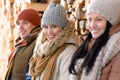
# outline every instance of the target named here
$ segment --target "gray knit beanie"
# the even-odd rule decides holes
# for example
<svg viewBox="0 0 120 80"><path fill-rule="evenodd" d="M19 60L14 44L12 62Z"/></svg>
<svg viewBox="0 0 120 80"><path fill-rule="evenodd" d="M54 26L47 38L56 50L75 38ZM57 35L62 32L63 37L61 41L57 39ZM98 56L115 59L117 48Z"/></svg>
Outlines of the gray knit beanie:
<svg viewBox="0 0 120 80"><path fill-rule="evenodd" d="M102 16L112 24L113 26L117 24L117 23L120 18L120 0L92 0L88 6L86 13L86 15L87 15L92 12L94 12L100 14Z"/></svg>
<svg viewBox="0 0 120 80"><path fill-rule="evenodd" d="M43 27L43 25L49 24L53 24L60 27L65 27L67 24L68 20L67 19L66 12L63 6L61 5L59 5L61 4L54 1L53 1L51 2L50 2L48 6L43 15L41 22L41 27Z"/></svg>

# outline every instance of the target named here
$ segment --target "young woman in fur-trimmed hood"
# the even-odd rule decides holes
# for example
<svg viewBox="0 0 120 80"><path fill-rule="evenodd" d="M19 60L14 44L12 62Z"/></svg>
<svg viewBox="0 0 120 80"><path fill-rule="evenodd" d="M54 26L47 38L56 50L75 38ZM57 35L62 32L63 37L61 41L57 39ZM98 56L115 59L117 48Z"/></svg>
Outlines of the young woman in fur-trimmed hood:
<svg viewBox="0 0 120 80"><path fill-rule="evenodd" d="M69 78L69 74L68 67L70 63L71 59L71 58L73 54L76 50L78 47L79 43L78 36L75 35L74 30L74 26L73 22L69 22L66 17L66 13L64 7L59 4L58 2L54 1L52 1L48 6L48 7L44 13L42 19L41 24L42 30L37 39L36 46L34 50L34 54L30 61L30 73L32 77L32 80L68 80Z"/></svg>
<svg viewBox="0 0 120 80"><path fill-rule="evenodd" d="M68 80L120 80L120 69L119 71L120 65L120 27L120 8L119 10L120 4L120 0L92 0L88 6L86 13L87 23L88 26L87 26L90 32L83 43L78 49L74 55L74 56L72 59L71 64L69 68L70 74L71 72L70 79Z"/></svg>

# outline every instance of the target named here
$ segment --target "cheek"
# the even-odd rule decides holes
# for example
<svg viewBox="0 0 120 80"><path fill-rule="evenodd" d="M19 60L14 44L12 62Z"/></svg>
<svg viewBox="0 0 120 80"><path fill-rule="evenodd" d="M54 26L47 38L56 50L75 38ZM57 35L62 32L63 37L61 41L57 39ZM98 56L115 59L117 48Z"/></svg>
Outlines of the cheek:
<svg viewBox="0 0 120 80"><path fill-rule="evenodd" d="M55 32L58 33L62 31L59 29Z"/></svg>
<svg viewBox="0 0 120 80"><path fill-rule="evenodd" d="M43 29L43 31L42 31L44 36L47 36L47 31Z"/></svg>
<svg viewBox="0 0 120 80"><path fill-rule="evenodd" d="M32 28L25 27L24 30L28 33L30 33L31 29Z"/></svg>
<svg viewBox="0 0 120 80"><path fill-rule="evenodd" d="M26 27L26 31L27 29L30 33L35 27L36 26L29 25L27 26Z"/></svg>
<svg viewBox="0 0 120 80"><path fill-rule="evenodd" d="M100 25L102 26L101 29L103 32L104 33L106 29L106 24L102 24L104 25Z"/></svg>
<svg viewBox="0 0 120 80"><path fill-rule="evenodd" d="M54 30L54 34L56 35L60 33L62 31L58 29L59 30Z"/></svg>
<svg viewBox="0 0 120 80"><path fill-rule="evenodd" d="M42 29L43 34L44 34L48 31L46 29Z"/></svg>
<svg viewBox="0 0 120 80"><path fill-rule="evenodd" d="M87 22L86 25L86 29L90 30L90 23Z"/></svg>

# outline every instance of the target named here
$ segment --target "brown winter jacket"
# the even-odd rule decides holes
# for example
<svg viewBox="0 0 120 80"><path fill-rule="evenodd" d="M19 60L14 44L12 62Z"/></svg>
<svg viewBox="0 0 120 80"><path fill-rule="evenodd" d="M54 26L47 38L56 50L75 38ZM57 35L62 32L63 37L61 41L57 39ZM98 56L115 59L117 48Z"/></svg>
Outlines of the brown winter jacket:
<svg viewBox="0 0 120 80"><path fill-rule="evenodd" d="M120 50L118 54L117 52L117 55L106 65L107 66L103 68L101 74L101 79L99 80L120 80ZM120 23L119 21L118 25L112 28L111 27L110 34L111 35L112 35L120 31ZM118 45L119 45L119 44L118 43Z"/></svg>
<svg viewBox="0 0 120 80"><path fill-rule="evenodd" d="M21 39L18 40L15 46L15 50L13 54L12 55L11 57L10 55L11 58L8 64L8 68L7 73L5 79L6 80L25 80L25 75L27 71L28 67L28 64L29 60L33 53L33 48L34 50L35 43L37 36L40 31L40 27L36 27L38 28L33 29L30 35L26 37L23 41L20 41Z"/></svg>
<svg viewBox="0 0 120 80"><path fill-rule="evenodd" d="M120 52L106 65L107 66L103 68L101 73L101 77L100 80L120 80Z"/></svg>

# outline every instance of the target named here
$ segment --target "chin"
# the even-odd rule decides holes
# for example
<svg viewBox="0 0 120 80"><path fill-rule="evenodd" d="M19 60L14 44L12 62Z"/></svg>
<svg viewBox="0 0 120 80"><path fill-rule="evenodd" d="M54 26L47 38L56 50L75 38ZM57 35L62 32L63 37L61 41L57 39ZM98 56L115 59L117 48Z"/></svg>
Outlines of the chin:
<svg viewBox="0 0 120 80"><path fill-rule="evenodd" d="M95 39L97 39L99 36L92 35L94 36L91 36Z"/></svg>

